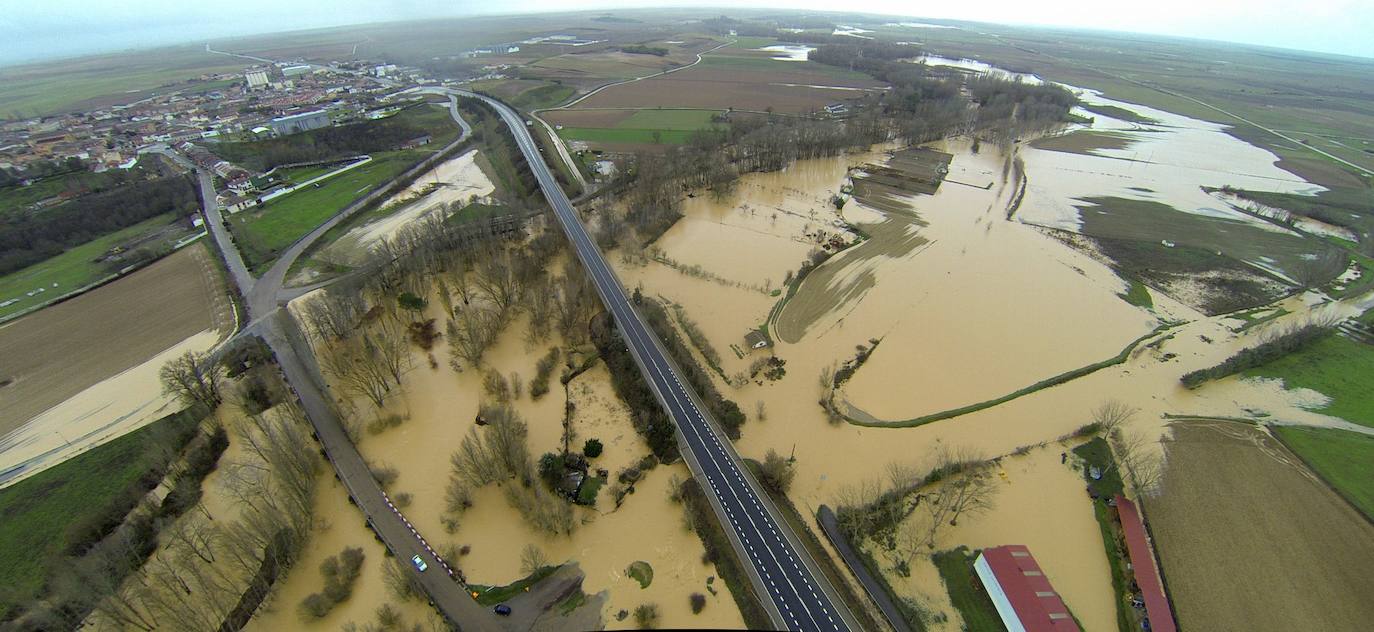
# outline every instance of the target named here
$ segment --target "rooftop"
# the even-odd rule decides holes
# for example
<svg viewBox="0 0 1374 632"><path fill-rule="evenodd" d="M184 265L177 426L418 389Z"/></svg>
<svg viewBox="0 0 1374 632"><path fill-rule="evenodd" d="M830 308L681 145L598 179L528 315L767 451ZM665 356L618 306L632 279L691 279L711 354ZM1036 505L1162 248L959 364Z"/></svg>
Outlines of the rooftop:
<svg viewBox="0 0 1374 632"><path fill-rule="evenodd" d="M976 569L1004 622L1011 629L1017 629L1012 625L1017 622L1025 632L1080 632L1080 628L1030 552L1024 545L1004 545L983 550L975 564Z"/></svg>
<svg viewBox="0 0 1374 632"><path fill-rule="evenodd" d="M1170 604L1163 590L1152 551L1148 543L1142 519L1138 510L1134 503L1120 495L1116 495L1115 500L1126 542L1132 568L1143 599L1152 630L1158 632L1176 632L1176 627Z"/></svg>

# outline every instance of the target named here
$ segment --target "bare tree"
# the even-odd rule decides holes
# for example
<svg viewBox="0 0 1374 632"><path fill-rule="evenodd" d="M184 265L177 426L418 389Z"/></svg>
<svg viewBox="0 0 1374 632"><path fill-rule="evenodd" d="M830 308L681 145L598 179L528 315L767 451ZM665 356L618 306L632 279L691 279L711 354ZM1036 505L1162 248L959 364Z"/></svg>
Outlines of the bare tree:
<svg viewBox="0 0 1374 632"><path fill-rule="evenodd" d="M1163 475L1163 464L1161 452L1149 444L1158 442L1153 440L1145 432L1139 432L1128 435L1119 429L1111 435L1109 440L1125 482L1131 490L1135 498L1140 499L1156 496L1161 490L1161 483Z"/></svg>
<svg viewBox="0 0 1374 632"><path fill-rule="evenodd" d="M503 316L514 306L520 295L520 286L515 263L509 250L499 247L492 246L484 249L479 258L473 283L498 309Z"/></svg>
<svg viewBox="0 0 1374 632"><path fill-rule="evenodd" d="M209 355L189 351L184 354L169 361L160 371L160 377L166 392L176 396L187 405L199 404L211 408L217 407L223 400L219 384L225 373L223 366Z"/></svg>
<svg viewBox="0 0 1374 632"><path fill-rule="evenodd" d="M395 385L399 386L403 375L412 367L412 357L409 352L408 340L405 326L393 312L392 317L383 317L364 339L365 344L371 345L378 360Z"/></svg>
<svg viewBox="0 0 1374 632"><path fill-rule="evenodd" d="M1136 413L1137 409L1133 408L1118 400L1112 399L1103 402L1091 411L1093 422L1099 426L1102 433L1106 436L1110 436Z"/></svg>
<svg viewBox="0 0 1374 632"><path fill-rule="evenodd" d="M531 543L526 545L522 552L521 561L521 568L523 573L530 575L534 573L548 564L548 559L544 552L536 545Z"/></svg>
<svg viewBox="0 0 1374 632"><path fill-rule="evenodd" d="M423 598L425 594L423 587L414 573L397 558L388 558L383 565L383 578L384 582L394 595L403 601L418 600Z"/></svg>
<svg viewBox="0 0 1374 632"><path fill-rule="evenodd" d="M455 360L461 360L472 366L479 366L484 353L495 341L499 334L501 325L501 317L499 313L484 306L473 305L459 310L458 315L447 322L446 331L451 354Z"/></svg>
<svg viewBox="0 0 1374 632"><path fill-rule="evenodd" d="M339 340L349 337L358 325L366 309L359 286L350 280L344 280L332 286L319 297L306 303L302 313L302 319L312 334L321 339Z"/></svg>
<svg viewBox="0 0 1374 632"><path fill-rule="evenodd" d="M532 468L527 446L527 427L523 419L507 406L482 406L480 414L487 424L484 428L472 428L459 445L459 450L450 458L455 474L473 488L514 478L528 479Z"/></svg>
<svg viewBox="0 0 1374 632"><path fill-rule="evenodd" d="M1344 250L1333 246L1324 246L1317 253L1308 255L1304 258L1299 259L1292 271L1293 277L1303 289L1313 289L1329 281L1344 272L1349 264L1349 257Z"/></svg>
<svg viewBox="0 0 1374 632"><path fill-rule="evenodd" d="M366 398L380 409L391 389L390 372L385 360L381 355L378 346L365 339L360 341L347 340L328 347L319 356L321 368L334 379L345 392Z"/></svg>

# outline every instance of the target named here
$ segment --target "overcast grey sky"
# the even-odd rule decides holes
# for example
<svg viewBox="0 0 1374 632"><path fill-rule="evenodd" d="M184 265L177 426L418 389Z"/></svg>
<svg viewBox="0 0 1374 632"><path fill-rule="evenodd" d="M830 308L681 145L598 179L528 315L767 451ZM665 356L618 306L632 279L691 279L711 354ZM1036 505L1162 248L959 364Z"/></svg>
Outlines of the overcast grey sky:
<svg viewBox="0 0 1374 632"><path fill-rule="evenodd" d="M1241 42L1374 58L1374 0L1152 0L1143 3L1114 0L962 0L929 4L898 0L861 0L839 3L816 0L748 0L744 2L643 0L630 2L551 0L472 1L416 0L8 0L0 11L0 64L120 49L207 40L212 38L318 27L443 16L649 6L752 6L855 11L922 17L1119 30Z"/></svg>

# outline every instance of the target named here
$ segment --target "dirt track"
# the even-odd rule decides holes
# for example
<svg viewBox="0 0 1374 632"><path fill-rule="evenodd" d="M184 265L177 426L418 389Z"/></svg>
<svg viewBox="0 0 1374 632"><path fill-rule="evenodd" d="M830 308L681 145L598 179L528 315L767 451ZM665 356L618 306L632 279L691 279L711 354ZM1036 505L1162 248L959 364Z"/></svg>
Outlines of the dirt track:
<svg viewBox="0 0 1374 632"><path fill-rule="evenodd" d="M1261 431L1238 424L1209 424L1175 425L1175 440L1167 444L1169 462L1162 497L1145 505L1180 625L1187 630L1363 630L1374 617L1374 574L1374 528L1325 486L1311 477L1294 456Z"/></svg>
<svg viewBox="0 0 1374 632"><path fill-rule="evenodd" d="M232 316L214 271L210 252L201 244L173 254L134 274L60 304L36 312L0 328L0 380L13 379L13 383L0 388L0 434L7 433L39 413L94 384L139 363L201 331L232 326Z"/></svg>

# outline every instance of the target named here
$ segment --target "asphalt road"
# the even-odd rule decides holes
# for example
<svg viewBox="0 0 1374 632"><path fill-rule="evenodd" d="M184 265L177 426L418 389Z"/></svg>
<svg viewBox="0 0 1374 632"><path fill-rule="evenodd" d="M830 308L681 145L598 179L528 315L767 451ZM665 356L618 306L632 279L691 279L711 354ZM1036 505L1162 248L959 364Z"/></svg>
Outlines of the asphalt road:
<svg viewBox="0 0 1374 632"><path fill-rule="evenodd" d="M447 618L466 632L502 630L503 622L489 609L479 604L469 596L464 585L449 574L450 569L391 501L371 473L366 463L345 431L336 413L326 398L322 379L301 333L287 312L279 310L253 326L273 350L286 380L298 397L337 476L384 544L420 582L431 601ZM416 570L409 560L418 554L428 567L423 573Z"/></svg>
<svg viewBox="0 0 1374 632"><path fill-rule="evenodd" d="M744 559L751 565L755 588L777 625L792 630L857 630L853 617L845 609L794 535L790 532L739 459L715 422L709 421L697 396L687 387L657 339L628 300L618 279L581 223L572 204L557 183L518 114L500 102L476 94L457 91L462 95L480 98L495 108L510 128L548 200L593 281L649 384L676 423L684 454L698 479L711 490L712 501Z"/></svg>
<svg viewBox="0 0 1374 632"><path fill-rule="evenodd" d="M453 573L383 491L350 438L330 402L327 388L302 333L286 311L277 309L277 299L283 277L292 260L332 226L362 206L362 202L350 206L291 247L263 279L253 279L223 221L211 179L203 170L195 169L202 191L203 208L210 233L224 256L233 282L246 300L251 322L241 333L261 335L276 356L287 383L296 394L335 473L384 544L418 580L431 601L448 620L465 632L506 630L506 622L470 597L464 584L449 573ZM163 146L148 149L194 169L188 160ZM422 573L409 560L417 554L429 567ZM460 143L470 132L470 128L459 118L464 131ZM428 168L431 159L413 169Z"/></svg>

